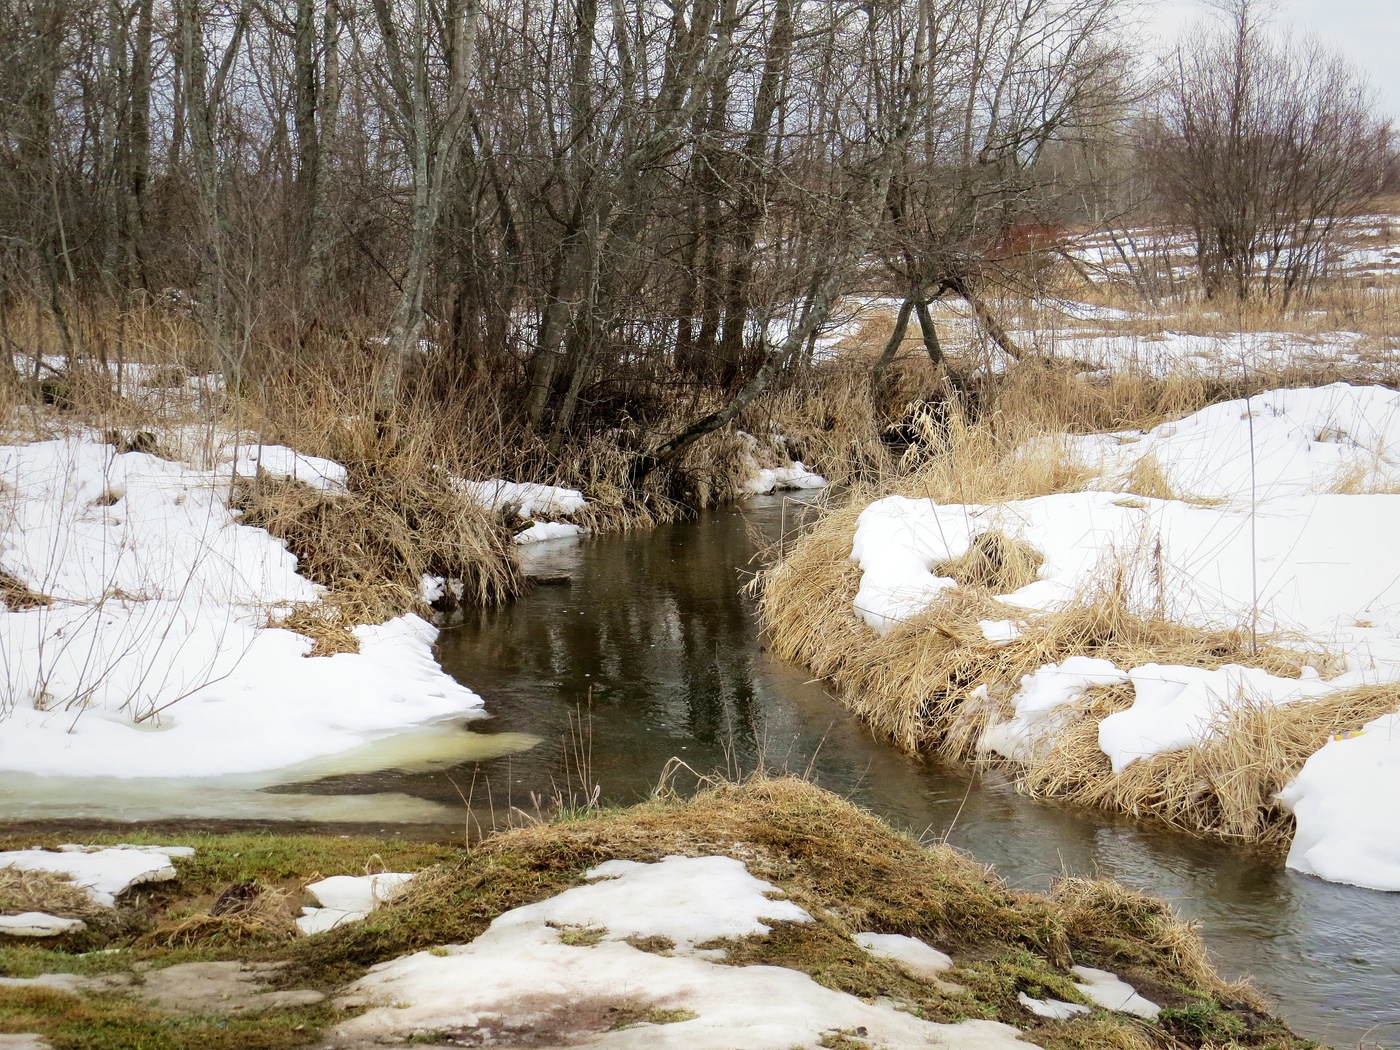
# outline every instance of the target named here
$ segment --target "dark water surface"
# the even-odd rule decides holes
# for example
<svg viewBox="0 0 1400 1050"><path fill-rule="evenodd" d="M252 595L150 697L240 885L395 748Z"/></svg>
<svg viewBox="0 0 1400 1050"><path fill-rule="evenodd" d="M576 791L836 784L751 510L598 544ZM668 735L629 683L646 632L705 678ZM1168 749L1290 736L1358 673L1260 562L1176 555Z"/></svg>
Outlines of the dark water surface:
<svg viewBox="0 0 1400 1050"><path fill-rule="evenodd" d="M1400 896L1334 885L1286 871L1279 857L1217 846L1096 814L1028 801L998 779L975 779L900 754L874 737L800 670L766 656L754 626L752 603L740 594L757 548L792 528L801 506L772 496L652 532L601 538L539 554L545 569L569 574L570 585L538 586L521 600L445 630L439 646L443 667L486 697L493 729L533 733L545 741L531 750L487 763L452 775L376 776L374 787L455 801L460 788L479 810L488 780L492 806L529 806L530 794L577 786L578 740L591 754L589 783L601 784L604 799L626 803L646 796L673 755L702 772L768 765L811 771L823 786L850 797L904 828L949 840L1018 885L1038 889L1061 873L1107 876L1171 901L1182 914L1201 921L1207 941L1227 977L1249 975L1300 1033L1340 1047L1364 1043L1400 1046ZM592 728L580 737L575 728L580 718Z"/></svg>

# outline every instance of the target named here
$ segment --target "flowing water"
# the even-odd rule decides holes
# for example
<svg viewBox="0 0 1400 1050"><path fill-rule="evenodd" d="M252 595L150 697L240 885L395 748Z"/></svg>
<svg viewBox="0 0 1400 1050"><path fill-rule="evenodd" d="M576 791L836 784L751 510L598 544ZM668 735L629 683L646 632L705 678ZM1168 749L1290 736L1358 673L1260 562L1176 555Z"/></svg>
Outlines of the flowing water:
<svg viewBox="0 0 1400 1050"><path fill-rule="evenodd" d="M1062 873L1107 876L1170 901L1185 916L1199 920L1223 974L1250 976L1300 1034L1337 1046L1400 1046L1400 896L1339 886L1287 872L1278 856L1218 846L1090 812L1028 801L997 777L975 778L903 755L876 739L801 671L765 655L742 584L753 574L755 552L793 529L804 508L793 501L766 496L680 524L631 535L533 547L532 570L557 577L510 604L445 626L438 648L443 667L485 697L491 718L380 742L375 774L308 768L294 783L269 790L263 782L115 784L97 793L90 784L0 782L0 811L16 820L148 819L181 816L210 828L311 819L318 828L460 837L464 822L503 821L512 806L531 812L537 801L601 785L604 800L624 804L646 797L673 756L700 772L746 772L761 764L805 773L903 827L962 848L1016 885L1037 890Z"/></svg>

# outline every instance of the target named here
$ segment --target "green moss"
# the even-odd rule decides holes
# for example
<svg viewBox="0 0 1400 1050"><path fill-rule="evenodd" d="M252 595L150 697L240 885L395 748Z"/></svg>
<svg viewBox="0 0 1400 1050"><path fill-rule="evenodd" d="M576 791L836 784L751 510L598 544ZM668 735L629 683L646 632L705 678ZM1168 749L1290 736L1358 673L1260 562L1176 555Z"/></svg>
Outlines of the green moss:
<svg viewBox="0 0 1400 1050"><path fill-rule="evenodd" d="M102 995L81 997L48 989L0 989L0 1033L36 1033L44 1036L56 1050L281 1050L313 1044L332 1018L328 1007L228 1016L166 1014L125 997Z"/></svg>

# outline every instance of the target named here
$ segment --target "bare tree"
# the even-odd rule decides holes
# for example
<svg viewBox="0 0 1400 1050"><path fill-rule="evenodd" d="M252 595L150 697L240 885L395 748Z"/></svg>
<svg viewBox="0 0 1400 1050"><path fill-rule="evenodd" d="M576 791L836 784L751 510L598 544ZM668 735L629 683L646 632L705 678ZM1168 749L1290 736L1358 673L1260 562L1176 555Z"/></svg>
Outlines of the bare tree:
<svg viewBox="0 0 1400 1050"><path fill-rule="evenodd" d="M1164 215L1191 231L1202 286L1208 298L1226 293L1242 299L1258 292L1286 303L1321 273L1341 222L1365 210L1382 190L1392 128L1376 114L1374 96L1358 72L1316 43L1269 33L1260 21L1258 0L1224 0L1221 7L1227 21L1223 28L1197 27L1171 55L1159 104L1147 123L1141 152Z"/></svg>

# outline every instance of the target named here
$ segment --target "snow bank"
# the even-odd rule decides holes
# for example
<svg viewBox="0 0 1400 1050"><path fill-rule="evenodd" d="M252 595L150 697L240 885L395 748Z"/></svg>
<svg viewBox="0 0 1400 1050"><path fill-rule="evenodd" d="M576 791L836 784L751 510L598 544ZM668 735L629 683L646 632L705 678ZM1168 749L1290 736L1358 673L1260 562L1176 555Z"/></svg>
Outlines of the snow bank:
<svg viewBox="0 0 1400 1050"><path fill-rule="evenodd" d="M84 890L97 906L115 907L115 898L134 885L175 879L176 873L171 857L193 855L194 849L187 847L151 847L123 846L104 848L75 846L64 846L58 851L36 849L0 852L0 867L10 867L25 871L43 871L67 877L76 886Z"/></svg>
<svg viewBox="0 0 1400 1050"><path fill-rule="evenodd" d="M1400 488L1400 392L1380 387L1360 387L1340 383L1318 388L1276 390L1211 406L1179 421L1162 424L1150 430L1067 437L1067 451L1102 475L1101 487L1122 490L1135 464L1149 456L1174 493L1184 499L1243 501L1327 493L1344 484L1360 492Z"/></svg>
<svg viewBox="0 0 1400 1050"><path fill-rule="evenodd" d="M502 510L508 505L513 505L520 517L527 519L561 517L581 511L586 507L587 500L579 490L534 483L516 482L500 479L489 479L482 481L458 480L456 484L459 490L483 506L493 510Z"/></svg>
<svg viewBox="0 0 1400 1050"><path fill-rule="evenodd" d="M1278 794L1281 802L1296 816L1297 828L1287 860L1288 867L1332 881L1381 890L1400 891L1400 792L1400 714L1390 714L1370 722L1362 732L1345 739L1334 739L1310 757L1294 781Z"/></svg>
<svg viewBox="0 0 1400 1050"><path fill-rule="evenodd" d="M1019 690L1014 697L1015 713L1011 719L987 727L978 743L978 751L997 753L1015 761L1028 762L1042 754L1053 744L1055 734L1063 727L1067 714L1066 706L1081 698L1090 687L1121 684L1128 680L1123 672L1107 660L1075 656L1059 664L1051 663L1022 678Z"/></svg>
<svg viewBox="0 0 1400 1050"><path fill-rule="evenodd" d="M567 522L537 522L515 534L513 539L516 544L521 545L556 540L577 538L586 534L587 530L576 524Z"/></svg>
<svg viewBox="0 0 1400 1050"><path fill-rule="evenodd" d="M810 471L801 461L791 461L787 467L755 468L753 473L743 484L741 491L749 495L759 495L781 490L819 489L827 486L828 482L823 476Z"/></svg>
<svg viewBox="0 0 1400 1050"><path fill-rule="evenodd" d="M1128 676L1134 687L1135 700L1131 708L1106 716L1099 725L1099 748L1110 758L1115 774L1139 758L1186 748L1210 738L1224 713L1246 709L1279 706L1316 699L1339 688L1338 682L1323 682L1315 670L1306 669L1300 679L1274 676L1261 669L1231 664L1215 670L1176 665L1149 664L1132 669ZM1354 675L1343 677L1343 684L1356 684Z"/></svg>
<svg viewBox="0 0 1400 1050"><path fill-rule="evenodd" d="M535 483L514 482L501 479L473 481L454 478L453 485L474 501L494 511L502 511L509 506L523 519L530 521L530 525L515 534L514 542L520 546L552 540L575 539L587 534L588 530L574 523L551 520L580 512L586 508L587 500L579 490Z"/></svg>
<svg viewBox="0 0 1400 1050"><path fill-rule="evenodd" d="M296 558L263 530L242 525L227 505L227 474L134 452L123 454L89 437L74 437L0 449L0 569L53 601L28 608L0 609L0 642L7 657L0 671L0 770L55 776L190 777L268 771L352 748L411 725L469 714L483 706L480 698L442 672L431 655L436 629L413 615L356 630L361 652L307 660L310 640L267 624L280 609L318 598L319 588L296 573ZM318 467L322 481L330 485L335 472Z"/></svg>
<svg viewBox="0 0 1400 1050"><path fill-rule="evenodd" d="M234 472L240 476L253 477L260 471L274 477L293 479L323 491L340 492L345 490L348 474L344 466L329 459L304 455L282 445L256 445L243 448L233 465Z"/></svg>
<svg viewBox="0 0 1400 1050"><path fill-rule="evenodd" d="M997 529L1045 558L1035 581L999 598L1029 614L1061 608L1087 595L1112 572L1119 576L1129 605L1142 614L1203 628L1254 627L1329 652L1342 672L1325 682L1310 668L1297 680L1234 664L1214 670L1155 664L1126 668L1083 657L1045 666L1022 680L1011 718L985 730L979 749L1027 762L1051 747L1071 703L1092 686L1130 682L1135 702L1099 723L1099 744L1117 772L1142 757L1186 748L1210 738L1233 711L1305 702L1358 685L1400 681L1400 546L1394 542L1400 495L1377 490L1400 489L1400 394L1386 389L1335 384L1323 388L1275 391L1215 406L1150 431L1066 438L1070 452L1096 472L1092 490L993 505L948 505L896 496L871 503L859 516L850 554L862 571L854 611L881 635L920 613L958 583L936 573L938 563L965 555L979 535ZM1388 801L1400 791L1400 752L1390 745L1392 723L1382 719L1363 737L1327 745L1283 795L1299 816L1291 866L1340 881L1400 890L1400 853L1381 830L1400 816ZM1187 500L1120 495L1136 465L1148 457L1164 483ZM1016 620L985 621L987 639L1004 645L1020 631Z"/></svg>
<svg viewBox="0 0 1400 1050"><path fill-rule="evenodd" d="M59 936L69 933L86 930L86 923L80 919L64 918L41 912L24 912L12 915L0 915L0 935L15 937L39 938Z"/></svg>
<svg viewBox="0 0 1400 1050"><path fill-rule="evenodd" d="M768 898L775 888L749 875L741 862L725 857L670 857L656 865L613 860L592 871L594 881L533 905L504 913L473 943L418 953L377 966L352 987L352 1002L372 1002L376 1007L340 1026L330 1037L332 1047L406 1038L416 1031L452 1030L464 1041L530 1040L557 1046L585 1042L593 1047L731 1050L738 1038L748 1050L784 1050L815 1046L839 1030L857 1031L873 1045L971 1050L1027 1050L1016 1029L995 1022L970 1021L957 1025L933 1024L881 1002L872 1004L820 986L805 974L774 966L728 967L696 956L694 945L714 937L762 934L771 920L804 921L807 914L790 902ZM625 942L624 937L665 937L677 946L669 956L643 951ZM560 935L581 926L602 932L594 942L565 944ZM637 1017L635 1025L617 1026L629 1013Z"/></svg>

